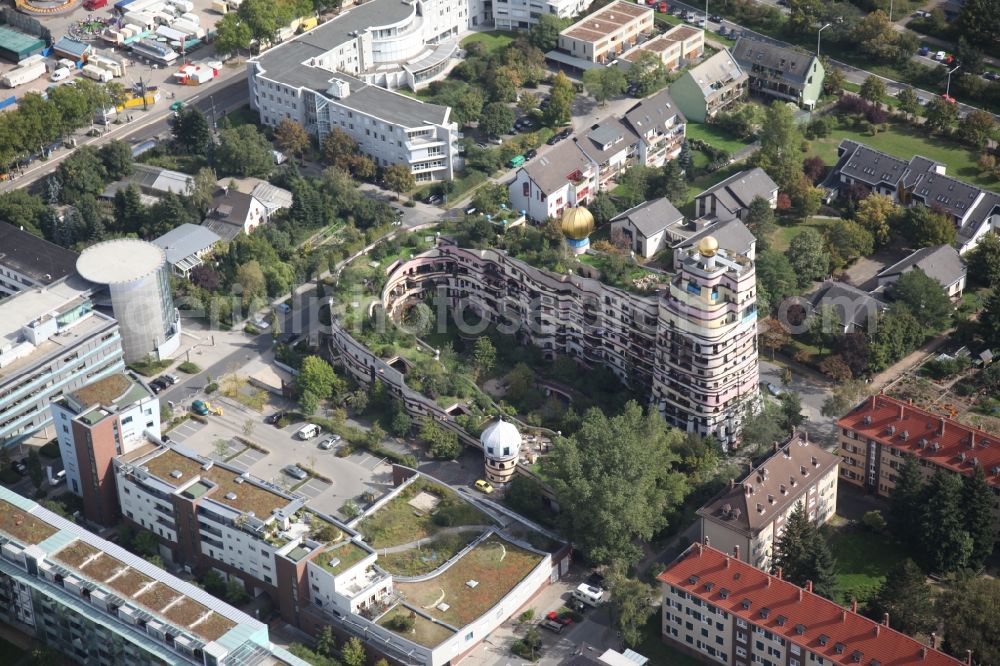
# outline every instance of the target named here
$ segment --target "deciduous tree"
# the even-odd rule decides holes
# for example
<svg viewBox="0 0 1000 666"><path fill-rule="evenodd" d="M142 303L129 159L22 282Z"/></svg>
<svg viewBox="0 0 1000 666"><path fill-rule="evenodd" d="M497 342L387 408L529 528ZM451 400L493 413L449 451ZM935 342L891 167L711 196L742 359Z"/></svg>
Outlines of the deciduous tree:
<svg viewBox="0 0 1000 666"><path fill-rule="evenodd" d="M916 117L920 112L920 106L918 97L912 86L905 86L897 93L897 100L899 104L899 109L909 117Z"/></svg>
<svg viewBox="0 0 1000 666"><path fill-rule="evenodd" d="M775 215L770 203L763 197L755 196L750 205L744 223L757 240L756 246L759 253L769 248L769 239L776 227Z"/></svg>
<svg viewBox="0 0 1000 666"><path fill-rule="evenodd" d="M206 155L211 141L211 132L207 120L202 112L195 107L189 106L178 111L174 119L172 130L175 142L184 152L195 155Z"/></svg>
<svg viewBox="0 0 1000 666"><path fill-rule="evenodd" d="M219 145L215 152L215 164L221 176L232 175L240 177L253 177L266 178L274 168L274 158L271 145L254 125L241 125L234 128L222 130L219 134Z"/></svg>
<svg viewBox="0 0 1000 666"><path fill-rule="evenodd" d="M398 163L387 166L383 171L383 180L387 188L398 194L411 190L416 186L415 178L408 167L405 164Z"/></svg>
<svg viewBox="0 0 1000 666"><path fill-rule="evenodd" d="M571 107L575 94L573 84L560 70L553 79L549 100L549 104L545 111L545 119L548 124L559 125L566 123L570 120Z"/></svg>
<svg viewBox="0 0 1000 666"><path fill-rule="evenodd" d="M926 107L925 114L925 127L934 132L945 133L953 128L957 120L957 111L956 104L948 100L938 97L930 101Z"/></svg>
<svg viewBox="0 0 1000 666"><path fill-rule="evenodd" d="M881 247L888 243L892 233L892 228L902 214L902 209L887 195L872 193L862 199L859 203L854 217L855 221L871 233L877 247Z"/></svg>
<svg viewBox="0 0 1000 666"><path fill-rule="evenodd" d="M583 75L583 85L587 92L602 106L611 98L621 94L625 90L627 83L625 76L621 69L615 65L610 67L600 67L586 70Z"/></svg>
<svg viewBox="0 0 1000 666"><path fill-rule="evenodd" d="M938 332L942 330L948 325L953 308L947 294L938 282L928 276L921 268L914 268L900 277L892 289L892 295L894 299L906 305L911 313L921 326L932 332Z"/></svg>
<svg viewBox="0 0 1000 666"><path fill-rule="evenodd" d="M1000 284L1000 237L996 232L990 231L983 236L974 250L966 255L968 267L968 276L970 280L984 286L991 286Z"/></svg>
<svg viewBox="0 0 1000 666"><path fill-rule="evenodd" d="M656 611L652 604L657 591L649 585L639 580L630 578L619 572L615 572L609 579L611 594L612 616L625 644L634 647L642 641L645 634L644 629L649 617Z"/></svg>
<svg viewBox="0 0 1000 666"><path fill-rule="evenodd" d="M281 120L275 130L274 135L275 143L280 150L289 155L295 157L299 157L309 148L310 138L304 127L300 123L288 118Z"/></svg>
<svg viewBox="0 0 1000 666"><path fill-rule="evenodd" d="M796 276L798 286L802 289L815 280L823 278L829 270L829 254L826 249L825 243L819 232L808 226L792 239L786 252L787 258Z"/></svg>
<svg viewBox="0 0 1000 666"><path fill-rule="evenodd" d="M493 102L484 106L479 123L479 127L487 136L495 138L508 133L512 130L515 120L515 113L508 105L502 102Z"/></svg>
<svg viewBox="0 0 1000 666"><path fill-rule="evenodd" d="M881 78L875 75L869 75L864 81L860 88L859 95L864 99L872 103L881 103L882 99L886 96L886 89L885 84Z"/></svg>
<svg viewBox="0 0 1000 666"><path fill-rule="evenodd" d="M882 621L884 614L888 612L891 627L908 634L927 633L934 629L937 623L934 613L932 595L926 581L926 575L912 559L906 558L892 567L869 607L869 615L876 621Z"/></svg>
<svg viewBox="0 0 1000 666"><path fill-rule="evenodd" d="M921 205L914 205L907 209L903 216L901 226L908 241L919 247L926 247L938 245L949 245L954 243L956 236L956 230L955 226L944 213Z"/></svg>
<svg viewBox="0 0 1000 666"><path fill-rule="evenodd" d="M967 650L972 650L973 664L1000 664L1000 632L996 632L996 619L1000 611L1000 579L988 577L971 577L961 579L939 597L936 607L936 615L943 622L945 638L944 647L949 653L964 659Z"/></svg>

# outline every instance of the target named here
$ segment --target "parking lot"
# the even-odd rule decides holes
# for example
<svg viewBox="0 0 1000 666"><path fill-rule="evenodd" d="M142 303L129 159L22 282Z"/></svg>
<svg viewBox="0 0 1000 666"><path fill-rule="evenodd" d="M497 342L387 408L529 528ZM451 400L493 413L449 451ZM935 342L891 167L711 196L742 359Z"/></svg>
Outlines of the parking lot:
<svg viewBox="0 0 1000 666"><path fill-rule="evenodd" d="M263 423L263 415L221 397L212 403L224 407L224 416L208 416L206 425L190 419L168 432L171 441L206 457L224 462L255 477L282 487L307 499L311 507L321 512L338 515L344 504L350 500L363 507L362 496L370 492L377 498L391 489L391 465L363 451L357 451L345 457L338 457L339 444L326 451L317 448L324 436L302 440L294 436L304 423L296 423L280 428ZM314 477L304 480L295 479L282 470L293 464L312 470L319 476L329 478L330 482ZM245 446L237 437L246 437L244 429L248 419L254 423L248 439L268 452Z"/></svg>

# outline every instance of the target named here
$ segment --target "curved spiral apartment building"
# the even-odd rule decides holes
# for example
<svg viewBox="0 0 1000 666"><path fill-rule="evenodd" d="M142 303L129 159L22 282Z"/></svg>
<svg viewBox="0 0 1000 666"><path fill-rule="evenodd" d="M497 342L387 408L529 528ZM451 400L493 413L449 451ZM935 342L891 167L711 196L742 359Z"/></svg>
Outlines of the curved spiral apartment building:
<svg viewBox="0 0 1000 666"><path fill-rule="evenodd" d="M657 294L641 295L603 284L599 280L538 269L495 250L470 250L443 242L436 248L395 266L381 294L383 308L396 319L413 303L434 296L457 316L470 309L483 318L479 330L490 324L540 348L548 360L564 354L588 365L603 364L631 387L649 391L650 400L672 425L688 432L715 436L726 445L736 444L744 414L758 404L758 364L756 334L756 286L753 262L743 256L731 255L712 240L678 252L677 271L666 289Z"/></svg>

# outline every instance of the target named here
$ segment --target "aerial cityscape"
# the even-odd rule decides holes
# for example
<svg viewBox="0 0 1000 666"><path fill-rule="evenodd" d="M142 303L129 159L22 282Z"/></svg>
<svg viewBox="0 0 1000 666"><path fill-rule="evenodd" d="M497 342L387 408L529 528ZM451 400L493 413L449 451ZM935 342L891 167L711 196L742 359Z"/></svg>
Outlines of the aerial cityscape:
<svg viewBox="0 0 1000 666"><path fill-rule="evenodd" d="M701 5L672 0L14 0L0 9L0 665L281 666L1000 666L1000 90L1000 0L710 0Z"/></svg>

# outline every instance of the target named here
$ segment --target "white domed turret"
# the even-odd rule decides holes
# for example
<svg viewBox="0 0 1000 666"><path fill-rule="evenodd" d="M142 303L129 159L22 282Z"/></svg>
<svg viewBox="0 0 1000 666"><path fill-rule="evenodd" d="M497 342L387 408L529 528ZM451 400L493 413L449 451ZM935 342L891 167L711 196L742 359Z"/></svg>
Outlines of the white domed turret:
<svg viewBox="0 0 1000 666"><path fill-rule="evenodd" d="M515 425L500 418L491 424L482 432L480 440L483 446L486 462L486 474L489 482L501 484L509 482L515 470L522 440L521 434Z"/></svg>

